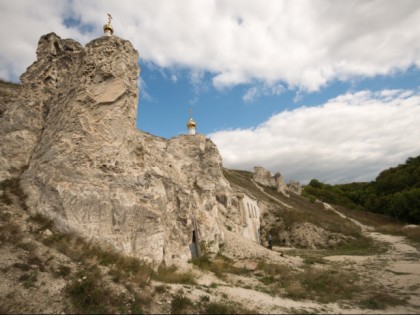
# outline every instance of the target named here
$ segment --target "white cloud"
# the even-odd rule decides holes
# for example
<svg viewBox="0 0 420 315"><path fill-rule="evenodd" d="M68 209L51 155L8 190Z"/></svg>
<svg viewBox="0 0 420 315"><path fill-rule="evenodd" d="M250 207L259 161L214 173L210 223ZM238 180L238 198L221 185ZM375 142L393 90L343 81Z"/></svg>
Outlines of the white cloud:
<svg viewBox="0 0 420 315"><path fill-rule="evenodd" d="M331 80L348 80L356 76L369 76L391 73L398 69L405 69L411 65L420 66L420 1L414 0L386 1L351 0L343 1L321 0L267 0L262 3L258 0L180 0L176 1L160 0L149 1L127 0L72 0L17 0L0 2L1 29L0 76L9 79L16 79L35 59L35 47L40 35L53 31L62 37L72 37L84 43L100 35L108 11L114 16L113 23L116 35L129 39L140 52L141 58L161 66L180 66L199 71L207 71L213 74L213 85L218 88L257 81L264 82L285 82L288 86L310 91L316 90ZM80 20L80 25L69 28L63 22L69 18Z"/></svg>
<svg viewBox="0 0 420 315"><path fill-rule="evenodd" d="M294 179L305 183L313 178L332 183L373 180L382 170L402 162L408 157L420 155L418 144L420 137L418 122L420 115L420 88L415 91L409 90L385 90L377 92L365 91L341 95L319 106L313 107L303 107L289 111L285 111L272 116L269 120L253 129L240 129L216 132L208 136L217 144L223 159L224 165L231 168L248 169L261 165L274 172L279 171L288 179Z"/></svg>
<svg viewBox="0 0 420 315"><path fill-rule="evenodd" d="M261 96L274 95L279 95L286 91L286 89L280 84L279 84L266 83L261 86L253 86L247 90L247 92L242 96L243 101L248 102L252 102L254 101Z"/></svg>
<svg viewBox="0 0 420 315"><path fill-rule="evenodd" d="M260 93L257 87L253 86L254 87L249 88L245 94L244 93L243 100L246 102L251 102L255 100L256 98L260 96Z"/></svg>
<svg viewBox="0 0 420 315"><path fill-rule="evenodd" d="M139 76L137 81L137 85L139 89L140 93L140 98L143 98L151 102L155 101L154 100L148 92L148 88L146 83L141 76Z"/></svg>

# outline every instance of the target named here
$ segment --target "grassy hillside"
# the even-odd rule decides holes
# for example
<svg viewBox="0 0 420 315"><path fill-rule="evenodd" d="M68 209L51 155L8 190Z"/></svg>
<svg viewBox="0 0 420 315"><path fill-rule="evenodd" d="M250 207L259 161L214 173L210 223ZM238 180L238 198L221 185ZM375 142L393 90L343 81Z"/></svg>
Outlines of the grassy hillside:
<svg viewBox="0 0 420 315"><path fill-rule="evenodd" d="M360 228L356 226L349 220L341 217L331 210L326 210L322 204L318 202L312 202L305 197L294 194L287 197L273 188L260 185L258 186L252 181L253 173L241 170L232 170L224 169L224 175L229 181L236 191L244 192L266 203L269 210L264 214L261 231L263 240L269 234L276 236L281 234L281 232L290 230L292 225L307 222L322 228L331 233L340 233L353 239L352 243L341 243L335 247L352 247L356 250L361 251L369 251L373 250L373 245L371 241L362 235ZM275 237L272 244L280 246L284 245L281 239Z"/></svg>
<svg viewBox="0 0 420 315"><path fill-rule="evenodd" d="M405 163L381 172L375 180L369 183L355 183L336 185L331 185L322 183L314 178L308 185L304 187L304 194L308 197L313 199L317 198L323 201L353 209L365 210L380 214L384 214L393 217L398 221L417 224L420 223L420 156L413 158L409 158Z"/></svg>
<svg viewBox="0 0 420 315"><path fill-rule="evenodd" d="M375 280L385 277L374 274L383 271L383 260L376 257L371 261L379 263L377 267L349 264L344 267L323 258L340 252L336 250L291 250L284 255L261 247L254 254L242 261L227 257L223 250L211 258L203 247L203 256L191 262L190 267L177 270L177 266L154 266L142 260L125 256L111 248L81 238L74 234L61 231L47 217L31 213L25 205L25 197L17 178L0 183L0 275L0 313L81 313L182 314L223 314L292 313L334 313L324 303L344 304L346 309L336 309L335 314L351 309L356 313L362 313L366 309L383 309L396 306L407 307L407 298L397 290L386 289ZM246 172L225 170L225 174L236 189L252 194L267 203L270 212L282 222L283 226L308 220L345 233L358 233L356 228L330 211L326 211L319 203L312 203L302 197L294 195L288 198L267 187L258 188L251 180L252 174ZM295 306L285 306L283 298L292 299ZM261 303L261 297L271 303L276 302L276 297L282 297L275 304ZM249 268L244 266L246 262L256 264ZM273 224L272 229L281 228L280 224ZM296 259L296 255L303 256L302 260ZM353 253L347 249L345 255ZM368 255L377 254L373 250ZM388 272L386 276L396 276ZM292 209L285 207L286 202Z"/></svg>

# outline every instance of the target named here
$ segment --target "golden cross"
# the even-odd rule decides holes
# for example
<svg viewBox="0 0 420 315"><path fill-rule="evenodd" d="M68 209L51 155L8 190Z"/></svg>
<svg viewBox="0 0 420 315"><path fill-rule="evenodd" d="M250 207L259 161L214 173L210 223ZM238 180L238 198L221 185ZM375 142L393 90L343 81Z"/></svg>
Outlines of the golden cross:
<svg viewBox="0 0 420 315"><path fill-rule="evenodd" d="M110 24L112 19L112 18L111 14L107 13L108 17L108 24Z"/></svg>
<svg viewBox="0 0 420 315"><path fill-rule="evenodd" d="M192 109L190 108L189 110L190 114L190 118L192 118Z"/></svg>

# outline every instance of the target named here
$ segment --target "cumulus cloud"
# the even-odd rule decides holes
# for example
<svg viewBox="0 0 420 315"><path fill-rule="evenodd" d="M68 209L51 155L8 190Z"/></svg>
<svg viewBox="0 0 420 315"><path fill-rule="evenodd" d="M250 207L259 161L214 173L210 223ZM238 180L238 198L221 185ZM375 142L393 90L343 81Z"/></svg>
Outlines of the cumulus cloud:
<svg viewBox="0 0 420 315"><path fill-rule="evenodd" d="M331 183L342 183L354 181L369 181L374 179L381 170L405 161L407 157L420 155L418 144L420 137L418 122L420 115L420 87L416 90L385 90L374 92L368 90L341 95L321 105L313 107L303 107L279 113L255 128L220 131L209 135L219 148L225 167L250 170L255 166L263 166L274 172L279 171L288 179L298 180L305 183L314 178Z"/></svg>
<svg viewBox="0 0 420 315"><path fill-rule="evenodd" d="M15 79L35 60L34 48L40 36L52 31L63 37L72 37L84 43L100 35L108 11L114 16L113 23L116 35L129 39L140 52L141 58L162 67L182 66L197 71L212 73L214 86L220 89L241 83L264 82L282 82L289 86L313 92L332 80L348 80L356 76L371 76L379 74L388 74L399 69L405 69L411 65L420 66L420 3L416 0L389 1L385 0L353 0L343 1L321 0L268 0L263 3L258 0L233 0L229 1L211 0L182 0L176 1L160 0L148 1L120 0L62 0L18 0L14 1L2 1L0 5L0 16L3 26L0 30L0 39L3 43L0 53L0 76L7 79Z"/></svg>

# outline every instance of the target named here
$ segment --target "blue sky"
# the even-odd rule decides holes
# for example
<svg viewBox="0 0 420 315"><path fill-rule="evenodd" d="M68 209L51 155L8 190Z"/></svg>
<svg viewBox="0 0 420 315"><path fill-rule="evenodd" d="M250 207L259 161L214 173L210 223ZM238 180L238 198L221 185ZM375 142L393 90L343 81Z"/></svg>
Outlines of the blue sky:
<svg viewBox="0 0 420 315"><path fill-rule="evenodd" d="M0 40L4 43L0 49L0 78L17 82L20 75L36 58L36 47L39 37L52 31L64 38L73 38L84 44L102 35L102 28L108 12L112 14L115 35L129 40L139 52L141 72L137 127L141 130L166 138L185 133L191 107L198 132L206 135L217 145L226 167L250 170L255 166L263 166L274 173L278 171L288 180L297 180L305 183L314 178L331 183L372 180L384 169L404 162L408 157L420 155L420 39L420 0L352 0L344 1L322 0L137 0L37 0L16 0L0 2L0 19L4 27L0 28Z"/></svg>
<svg viewBox="0 0 420 315"><path fill-rule="evenodd" d="M207 135L221 130L241 128L252 128L266 121L269 117L285 110L291 110L303 106L314 106L321 105L333 98L347 92L365 90L375 91L401 89L416 89L420 84L420 70L416 67L411 67L404 71L397 71L390 75L379 75L369 78L354 78L351 82L335 81L330 83L319 91L310 93L294 89L286 89L279 95L268 94L258 97L252 101L245 101L243 98L246 93L255 84L242 84L222 90L215 89L211 82L211 73L203 73L198 84L191 79L192 73L185 69L162 68L150 63L140 61L142 83L137 116L137 128L162 137L170 138L187 132L186 125L189 118L189 109L192 108L194 118L198 124L197 131Z"/></svg>

